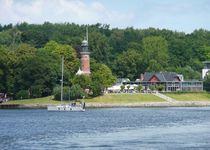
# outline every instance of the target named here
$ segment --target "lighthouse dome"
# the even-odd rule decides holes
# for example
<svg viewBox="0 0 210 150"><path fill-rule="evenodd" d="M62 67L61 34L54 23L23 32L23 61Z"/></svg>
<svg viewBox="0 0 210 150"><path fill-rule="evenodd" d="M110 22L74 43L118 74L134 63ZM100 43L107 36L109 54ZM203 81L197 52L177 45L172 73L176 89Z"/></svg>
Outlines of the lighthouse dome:
<svg viewBox="0 0 210 150"><path fill-rule="evenodd" d="M88 41L87 40L83 40L82 42L82 46L87 46L88 45Z"/></svg>

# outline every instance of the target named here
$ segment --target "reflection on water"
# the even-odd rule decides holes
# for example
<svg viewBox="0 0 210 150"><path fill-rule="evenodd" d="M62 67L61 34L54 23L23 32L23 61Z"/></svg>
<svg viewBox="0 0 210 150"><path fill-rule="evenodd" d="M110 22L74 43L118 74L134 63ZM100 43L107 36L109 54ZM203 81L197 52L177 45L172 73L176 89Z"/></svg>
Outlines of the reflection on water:
<svg viewBox="0 0 210 150"><path fill-rule="evenodd" d="M195 149L210 149L210 108L194 108L123 108L101 109L90 109L85 112L48 112L45 110L0 110L0 148L3 149L56 149L132 149Z"/></svg>

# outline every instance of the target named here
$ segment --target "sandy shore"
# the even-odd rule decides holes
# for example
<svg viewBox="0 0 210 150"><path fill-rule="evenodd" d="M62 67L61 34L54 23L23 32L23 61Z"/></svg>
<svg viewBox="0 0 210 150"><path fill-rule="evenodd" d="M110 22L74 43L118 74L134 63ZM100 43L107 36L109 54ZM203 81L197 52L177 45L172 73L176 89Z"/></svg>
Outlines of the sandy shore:
<svg viewBox="0 0 210 150"><path fill-rule="evenodd" d="M86 108L120 108L129 107L133 108L138 107L206 107L210 106L210 102L202 101L177 101L175 102L158 102L140 103L86 103ZM47 108L47 104L36 104L20 105L4 104L0 104L0 109L39 109L43 109Z"/></svg>

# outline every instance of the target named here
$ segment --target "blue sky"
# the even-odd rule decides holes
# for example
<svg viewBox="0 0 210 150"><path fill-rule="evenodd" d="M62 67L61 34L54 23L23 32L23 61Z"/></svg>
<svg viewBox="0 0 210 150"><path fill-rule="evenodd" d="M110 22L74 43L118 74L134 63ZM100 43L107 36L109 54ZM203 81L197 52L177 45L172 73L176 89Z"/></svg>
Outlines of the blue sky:
<svg viewBox="0 0 210 150"><path fill-rule="evenodd" d="M31 23L42 23L48 21L55 23L70 22L81 24L94 24L98 22L108 24L113 28L114 27L124 28L128 27L141 28L146 28L151 27L164 29L162 28L179 31L183 31L189 33L196 29L202 28L205 29L210 30L210 0L0 0L0 23L3 24L13 23L14 24L26 21L26 22Z"/></svg>

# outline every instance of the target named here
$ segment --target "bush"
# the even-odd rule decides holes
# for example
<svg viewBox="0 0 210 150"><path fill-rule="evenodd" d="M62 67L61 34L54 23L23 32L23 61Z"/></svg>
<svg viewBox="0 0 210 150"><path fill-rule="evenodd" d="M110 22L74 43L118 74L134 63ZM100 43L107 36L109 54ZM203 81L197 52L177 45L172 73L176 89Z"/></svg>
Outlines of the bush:
<svg viewBox="0 0 210 150"><path fill-rule="evenodd" d="M137 87L137 91L140 92L142 92L140 91L144 88L143 87L142 85L138 85Z"/></svg>
<svg viewBox="0 0 210 150"><path fill-rule="evenodd" d="M157 90L156 89L155 85L150 85L149 88L151 91Z"/></svg>
<svg viewBox="0 0 210 150"><path fill-rule="evenodd" d="M91 96L94 97L102 95L103 93L101 85L99 83L93 82L91 85Z"/></svg>
<svg viewBox="0 0 210 150"><path fill-rule="evenodd" d="M31 86L31 97L34 98L38 98L42 96L42 93L43 89L42 85L34 85L36 86Z"/></svg>
<svg viewBox="0 0 210 150"><path fill-rule="evenodd" d="M28 99L29 97L29 91L27 90L20 90L16 95L16 99Z"/></svg>
<svg viewBox="0 0 210 150"><path fill-rule="evenodd" d="M156 85L156 89L159 91L163 91L165 88L165 86L163 85Z"/></svg>
<svg viewBox="0 0 210 150"><path fill-rule="evenodd" d="M122 93L124 91L125 87L125 85L121 85L120 88Z"/></svg>
<svg viewBox="0 0 210 150"><path fill-rule="evenodd" d="M63 100L74 100L79 99L84 97L82 96L86 96L86 95L82 88L77 84L74 85L70 88L66 86L64 87L63 88ZM53 94L56 100L61 100L61 91L60 86L58 86L53 89Z"/></svg>
<svg viewBox="0 0 210 150"><path fill-rule="evenodd" d="M81 85L76 84L74 85L70 88L70 96L71 100L73 100L83 98L84 95L86 98L87 95L80 86Z"/></svg>

